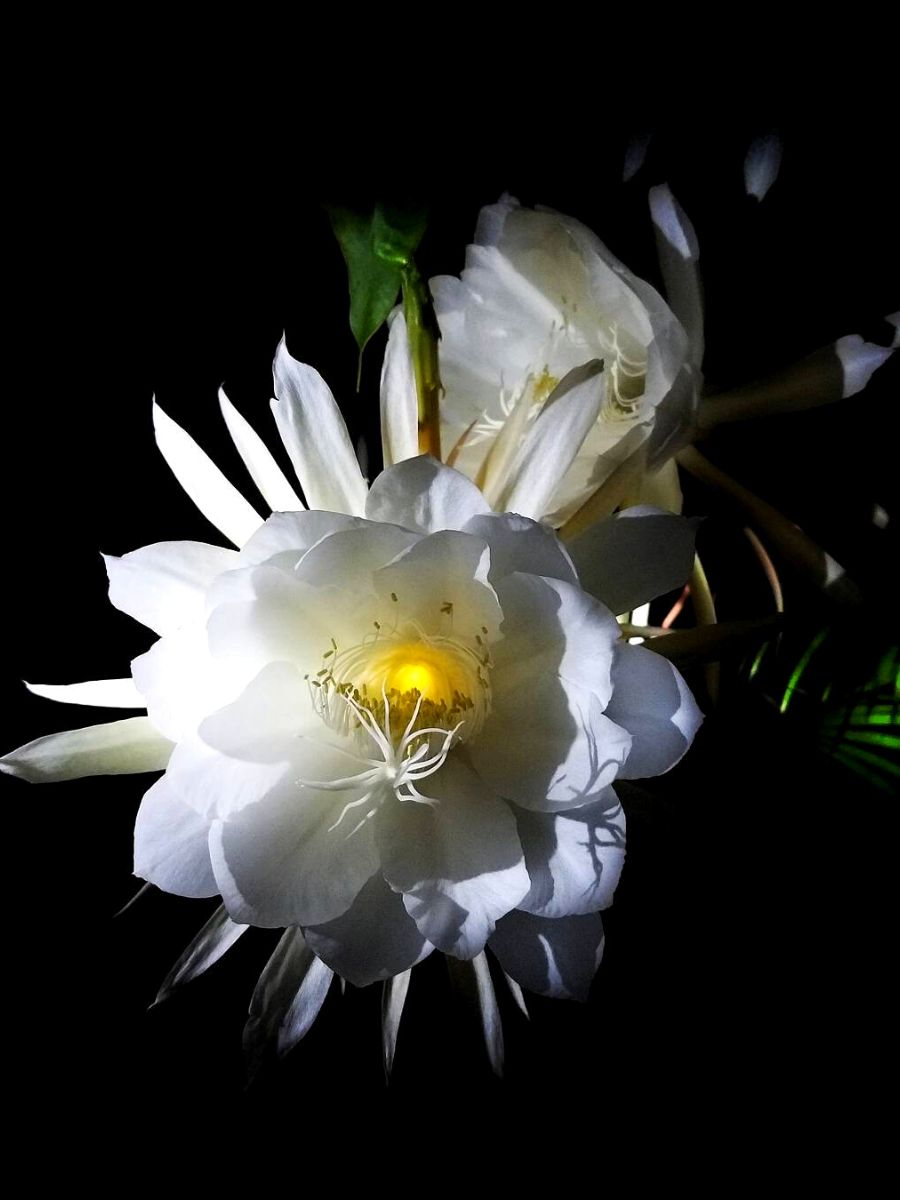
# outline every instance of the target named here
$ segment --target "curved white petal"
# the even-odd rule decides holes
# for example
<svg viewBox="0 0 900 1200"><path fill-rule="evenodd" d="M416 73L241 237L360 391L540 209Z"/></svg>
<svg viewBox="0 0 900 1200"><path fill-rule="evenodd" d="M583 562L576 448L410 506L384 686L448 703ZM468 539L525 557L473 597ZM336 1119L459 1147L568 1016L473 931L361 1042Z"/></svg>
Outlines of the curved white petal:
<svg viewBox="0 0 900 1200"><path fill-rule="evenodd" d="M780 138L774 132L753 141L748 149L744 164L745 189L747 194L761 202L777 178L781 164L783 149Z"/></svg>
<svg viewBox="0 0 900 1200"><path fill-rule="evenodd" d="M88 706L119 708L146 708L146 701L136 688L132 678L90 681L66 685L31 684L25 681L25 685L32 694L58 702Z"/></svg>
<svg viewBox="0 0 900 1200"><path fill-rule="evenodd" d="M224 906L220 906L185 949L167 975L160 988L154 1003L159 1004L176 989L198 977L218 961L246 930L248 926L235 924L228 916Z"/></svg>
<svg viewBox="0 0 900 1200"><path fill-rule="evenodd" d="M363 518L318 510L285 513L273 513L261 528L240 551L239 562L241 566L260 565L267 564L281 567L286 570L293 570L305 552L325 536L331 533L364 527L366 523Z"/></svg>
<svg viewBox="0 0 900 1200"><path fill-rule="evenodd" d="M630 779L647 777L664 773L677 763L689 747L703 717L681 675L666 659L646 648L619 643L613 667L613 694L607 710L608 716L632 735L632 749L619 774L619 778Z"/></svg>
<svg viewBox="0 0 900 1200"><path fill-rule="evenodd" d="M362 889L347 912L326 924L305 927L306 940L318 956L343 978L357 986L364 986L377 980L384 980L407 970L431 953L433 947L422 935L406 910L402 896L391 889L380 873L376 872Z"/></svg>
<svg viewBox="0 0 900 1200"><path fill-rule="evenodd" d="M144 796L137 815L134 834L134 874L154 884L163 891L186 897L209 897L219 892L212 870L208 846L209 822L181 800L173 791L167 779L163 777L154 784Z"/></svg>
<svg viewBox="0 0 900 1200"><path fill-rule="evenodd" d="M605 388L602 363L593 360L570 371L551 394L543 410L529 428L508 470L507 480L498 500L498 508L539 520L551 507L551 499L574 460L585 438L597 421Z"/></svg>
<svg viewBox="0 0 900 1200"><path fill-rule="evenodd" d="M669 303L688 335L692 363L698 367L702 362L704 350L703 296L698 266L699 248L696 234L690 221L666 184L651 188L649 195L650 210L655 230L658 256Z"/></svg>
<svg viewBox="0 0 900 1200"><path fill-rule="evenodd" d="M260 974L251 1000L248 1018L244 1031L243 1042L251 1076L261 1064L265 1052L270 1049L280 1056L286 1053L304 1037L314 1022L325 1000L333 978L333 972L313 954L299 929L287 929Z"/></svg>
<svg viewBox="0 0 900 1200"><path fill-rule="evenodd" d="M109 597L112 604L162 637L203 616L206 590L219 575L235 568L239 561L237 552L199 542L184 541L158 543L137 549L122 556L103 556L109 580Z"/></svg>
<svg viewBox="0 0 900 1200"><path fill-rule="evenodd" d="M585 1001L588 997L589 987L603 956L604 940L602 920L599 914L548 919L517 911L503 918L498 924L489 943L507 974L529 991L558 998L569 998Z"/></svg>
<svg viewBox="0 0 900 1200"><path fill-rule="evenodd" d="M48 735L37 739L12 751L0 758L0 771L33 782L51 782L94 775L150 772L164 769L172 751L172 743L158 732L147 717L142 716Z"/></svg>
<svg viewBox="0 0 900 1200"><path fill-rule="evenodd" d="M382 370L380 390L381 418L381 430L384 466L388 467L418 455L418 405L415 378L405 320L401 311L397 309L388 317L389 333Z"/></svg>
<svg viewBox="0 0 900 1200"><path fill-rule="evenodd" d="M874 372L890 358L894 351L894 347L883 347L873 343L867 343L860 335L848 335L837 340L834 350L839 360L843 374L842 398L847 398L864 390Z"/></svg>
<svg viewBox="0 0 900 1200"><path fill-rule="evenodd" d="M697 522L647 505L639 505L624 510L591 526L567 545L583 588L601 600L613 613L620 614L631 611L640 605L683 585L689 577L693 565Z"/></svg>
<svg viewBox="0 0 900 1200"><path fill-rule="evenodd" d="M378 844L384 875L391 887L404 894L405 907L425 938L447 954L470 959L480 952L497 919L520 902L530 885L513 815L507 805L497 798L463 762L451 755L439 771L426 780L421 791L436 803L432 805L410 801L398 801L383 808L378 817Z"/></svg>
<svg viewBox="0 0 900 1200"><path fill-rule="evenodd" d="M272 402L272 409L283 442L295 469L309 507L357 515L364 514L367 489L344 420L329 388L318 372L292 358L282 337L272 364L276 397Z"/></svg>
<svg viewBox="0 0 900 1200"><path fill-rule="evenodd" d="M522 572L561 579L571 583L578 583L576 572L571 559L564 545L550 528L526 517L511 513L492 513L471 518L465 525L463 531L483 539L489 545L491 562L489 578L493 582L513 572Z"/></svg>
<svg viewBox="0 0 900 1200"><path fill-rule="evenodd" d="M425 533L448 529L460 530L472 516L491 512L491 508L478 488L463 475L428 456L417 456L383 471L372 484L366 504L366 516L370 519L399 525Z"/></svg>
<svg viewBox="0 0 900 1200"><path fill-rule="evenodd" d="M220 409L231 437L253 481L272 510L276 512L304 510L304 506L263 441L246 419L241 415L228 398L221 387L218 394Z"/></svg>
<svg viewBox="0 0 900 1200"><path fill-rule="evenodd" d="M553 918L597 912L610 906L624 864L625 850L625 814L613 789L609 788L601 800L563 813L549 814L520 810L516 813L519 832L532 885L529 893L517 906L522 910L536 915Z"/></svg>
<svg viewBox="0 0 900 1200"><path fill-rule="evenodd" d="M235 545L242 546L262 523L262 519L191 437L154 402L153 407L153 420L157 445L177 479L201 513Z"/></svg>

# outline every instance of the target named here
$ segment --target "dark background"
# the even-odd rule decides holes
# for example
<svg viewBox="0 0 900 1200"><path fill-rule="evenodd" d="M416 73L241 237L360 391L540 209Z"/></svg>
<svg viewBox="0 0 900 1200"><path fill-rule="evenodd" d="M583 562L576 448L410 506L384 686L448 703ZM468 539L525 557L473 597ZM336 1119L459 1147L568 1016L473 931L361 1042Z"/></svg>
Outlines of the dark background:
<svg viewBox="0 0 900 1200"><path fill-rule="evenodd" d="M37 788L3 779L9 868L4 1007L10 1071L6 1086L26 1124L83 1139L144 1139L151 1128L178 1146L206 1121L274 1140L292 1134L314 1152L349 1126L349 1145L381 1128L451 1157L495 1129L553 1131L576 1157L612 1145L677 1143L683 1153L740 1142L742 1164L774 1144L810 1152L857 1124L874 1147L884 1132L873 1089L887 1068L896 802L822 755L807 722L779 719L761 688L740 691L729 663L722 700L681 767L626 796L630 851L607 927L607 953L587 1006L535 1000L531 1027L509 1012L507 1081L492 1080L465 1011L452 1000L439 955L415 971L390 1090L381 1078L377 987L332 997L305 1044L245 1093L240 1036L249 997L274 935L248 934L209 975L157 1010L145 1012L169 966L215 905L153 893L114 918L138 886L131 876L131 832L145 777L98 778ZM877 104L793 119L774 111L726 119L710 105L678 115L663 107L620 129L597 120L589 140L568 129L524 145L496 136L496 152L465 161L465 140L434 142L440 163L366 156L237 123L143 121L115 137L108 108L59 121L49 145L26 149L9 236L11 313L6 364L4 515L6 542L3 747L116 714L62 707L27 695L17 680L64 682L123 675L149 634L108 605L99 551L117 554L157 540L220 539L181 492L152 443L150 395L187 428L250 498L258 500L220 426L215 393L219 384L275 448L269 408L271 356L283 328L292 353L323 372L358 434L374 430L381 341L369 350L358 398L342 263L319 204L324 198L357 203L416 191L431 201L432 219L419 258L423 273L458 273L479 207L506 191L584 219L637 274L658 283L646 198L648 186L667 179L698 229L707 305L707 381L718 390L762 375L848 332L885 339L881 316L899 308L897 210L887 113ZM725 430L708 452L827 546L863 587L869 603L840 644L861 669L896 636L895 531L872 526L876 501L898 520L896 465L898 389L894 366L882 371L868 392L834 408ZM767 602L736 524L699 489L688 490L689 511L711 515L702 534L725 616L765 612ZM751 137L778 128L786 146L781 174L762 206L743 194L742 161ZM620 179L628 137L653 132L647 163L627 186ZM788 606L806 612L797 639L831 617L799 589L788 589Z"/></svg>

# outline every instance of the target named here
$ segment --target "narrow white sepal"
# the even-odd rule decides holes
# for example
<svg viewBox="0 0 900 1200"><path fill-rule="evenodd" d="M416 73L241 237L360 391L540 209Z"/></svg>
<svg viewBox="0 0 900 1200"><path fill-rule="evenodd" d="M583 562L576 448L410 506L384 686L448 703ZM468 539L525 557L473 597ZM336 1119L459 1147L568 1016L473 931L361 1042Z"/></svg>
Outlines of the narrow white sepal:
<svg viewBox="0 0 900 1200"><path fill-rule="evenodd" d="M597 359L569 371L549 397L543 409L526 434L509 470L498 510L512 512L537 520L552 509L551 498L577 454L583 441L597 420L604 392L602 365Z"/></svg>
<svg viewBox="0 0 900 1200"><path fill-rule="evenodd" d="M56 702L92 706L124 709L129 708L146 709L146 700L138 691L131 678L89 681L65 685L34 684L24 681L26 688L33 694Z"/></svg>
<svg viewBox="0 0 900 1200"><path fill-rule="evenodd" d="M516 980L515 980L504 970L504 978L515 1003L526 1019L530 1020L530 1016L525 999L523 990Z"/></svg>
<svg viewBox="0 0 900 1200"><path fill-rule="evenodd" d="M190 436L153 401L153 420L157 445L177 480L203 515L240 549L263 523L259 515Z"/></svg>
<svg viewBox="0 0 900 1200"><path fill-rule="evenodd" d="M478 1004L480 1013L485 1044L492 1069L498 1077L502 1077L504 1058L504 1042L501 1018L486 954L483 950L471 962L476 984Z"/></svg>
<svg viewBox="0 0 900 1200"><path fill-rule="evenodd" d="M12 751L0 758L0 771L33 782L52 782L95 775L150 772L165 769L174 744L160 734L147 717L142 716L46 735Z"/></svg>
<svg viewBox="0 0 900 1200"><path fill-rule="evenodd" d="M774 132L753 140L748 150L744 164L745 193L761 202L777 178L781 164L783 149L780 138Z"/></svg>
<svg viewBox="0 0 900 1200"><path fill-rule="evenodd" d="M649 193L649 204L656 237L657 253L669 303L688 336L691 362L698 368L702 362L704 350L704 327L702 291L698 267L699 244L692 224L666 184L653 187Z"/></svg>
<svg viewBox="0 0 900 1200"><path fill-rule="evenodd" d="M887 323L893 326L894 330L892 337L891 348L894 349L900 347L900 311L889 315L885 319Z"/></svg>
<svg viewBox="0 0 900 1200"><path fill-rule="evenodd" d="M391 1074L396 1048L399 1026L411 978L411 967L385 981L383 986L382 1005L382 1046L385 1075L388 1080Z"/></svg>
<svg viewBox="0 0 900 1200"><path fill-rule="evenodd" d="M223 956L245 931L249 926L232 922L223 904L217 909L176 961L161 985L154 1004L159 1004L170 996L173 991L201 975Z"/></svg>
<svg viewBox="0 0 900 1200"><path fill-rule="evenodd" d="M344 421L334 397L321 375L311 367L292 358L282 337L272 364L276 397L271 403L278 429L310 508L360 516L364 515L367 486L361 471Z"/></svg>
<svg viewBox="0 0 900 1200"><path fill-rule="evenodd" d="M873 343L867 343L860 335L847 335L837 340L833 347L840 362L843 375L843 384L841 398L845 399L864 390L874 372L890 358L893 353L893 347L883 347Z"/></svg>
<svg viewBox="0 0 900 1200"><path fill-rule="evenodd" d="M221 387L218 394L221 412L233 442L257 488L273 511L303 511L305 507L296 494L262 439L230 401Z"/></svg>
<svg viewBox="0 0 900 1200"><path fill-rule="evenodd" d="M413 366L405 320L401 311L397 309L389 317L389 335L382 369L380 391L381 430L384 468L419 455L417 393Z"/></svg>
<svg viewBox="0 0 900 1200"><path fill-rule="evenodd" d="M243 1044L251 1076L257 1071L269 1049L281 1056L292 1048L308 1031L321 1008L334 973L314 955L298 927L291 927L285 931L262 971L253 994L243 1036Z"/></svg>
<svg viewBox="0 0 900 1200"><path fill-rule="evenodd" d="M279 1055L284 1055L303 1038L312 1026L325 1000L335 973L318 957L313 956L301 983L279 1027L277 1038L277 1051Z"/></svg>

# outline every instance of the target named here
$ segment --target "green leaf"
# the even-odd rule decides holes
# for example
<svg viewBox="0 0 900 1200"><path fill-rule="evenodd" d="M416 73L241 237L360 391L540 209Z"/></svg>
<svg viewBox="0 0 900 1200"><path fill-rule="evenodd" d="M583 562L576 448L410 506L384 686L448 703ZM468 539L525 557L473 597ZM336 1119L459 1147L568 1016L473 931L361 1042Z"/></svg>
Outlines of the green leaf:
<svg viewBox="0 0 900 1200"><path fill-rule="evenodd" d="M329 214L334 232L340 245L348 270L350 298L350 325L361 354L369 340L385 321L396 301L401 286L402 268L398 263L387 261L375 251L374 226L377 214L367 216L342 208L329 208Z"/></svg>

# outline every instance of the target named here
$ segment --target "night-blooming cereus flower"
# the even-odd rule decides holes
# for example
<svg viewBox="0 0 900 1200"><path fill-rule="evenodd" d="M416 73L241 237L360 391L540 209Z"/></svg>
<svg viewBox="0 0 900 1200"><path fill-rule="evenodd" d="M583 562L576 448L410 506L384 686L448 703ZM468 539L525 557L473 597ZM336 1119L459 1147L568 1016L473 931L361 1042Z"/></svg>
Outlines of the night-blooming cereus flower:
<svg viewBox="0 0 900 1200"><path fill-rule="evenodd" d="M292 508L261 520L182 429L156 411L159 447L198 506L238 547L234 550L193 542L163 542L108 561L111 601L159 635L154 645L132 663L132 679L31 689L56 700L146 708L147 715L38 739L0 759L2 770L35 782L114 772L164 771L141 802L135 829L135 873L164 890L189 897L221 896L227 912L204 931L194 958L211 961L245 926L288 927L287 953L306 954L295 981L308 1006L291 1028L304 1029L333 972L358 985L403 974L434 949L477 963L489 944L510 977L534 992L584 997L603 950L601 910L610 904L624 857L624 818L612 781L665 772L685 753L701 717L678 671L656 653L624 643L610 609L581 586L572 558L549 529L519 515L495 513L471 480L428 457L411 458L390 467L367 490L332 397L318 374L290 358L282 344L275 362L276 418L306 498L321 505L307 512L256 434L222 398L229 429L263 495ZM660 538L671 547L681 520L639 508L600 527L605 541L590 543L592 586L618 610L680 583L692 550L657 555Z"/></svg>
<svg viewBox="0 0 900 1200"><path fill-rule="evenodd" d="M430 280L441 332L440 365L446 393L442 405L442 451L447 461L478 483L495 508L520 510L558 526L574 515L622 464L633 463L639 476L656 469L688 439L699 392L701 351L659 294L629 271L581 222L553 212L531 210L508 197L482 210L461 278L443 276ZM548 426L568 448L568 467L541 509L515 484L523 463L534 458L536 445L548 437ZM564 403L580 368L596 363L592 385L575 406Z"/></svg>

